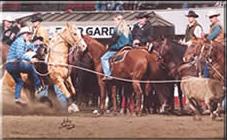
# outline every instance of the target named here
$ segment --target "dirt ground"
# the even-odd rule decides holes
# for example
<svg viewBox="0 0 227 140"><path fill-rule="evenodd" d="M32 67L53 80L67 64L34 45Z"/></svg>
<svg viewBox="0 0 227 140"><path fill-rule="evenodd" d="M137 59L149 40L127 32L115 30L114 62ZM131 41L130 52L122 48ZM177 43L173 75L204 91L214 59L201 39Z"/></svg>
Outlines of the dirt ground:
<svg viewBox="0 0 227 140"><path fill-rule="evenodd" d="M83 108L81 112L74 113L68 116L61 114L56 114L56 110L49 109L46 105L41 104L37 103L35 104L31 104L26 108L15 104L13 101L13 94L8 93L5 88L3 88L2 97L3 110L2 121L2 134L2 138L194 138L213 138L224 139L224 120L220 121L212 121L209 116L203 116L201 121L197 121L193 120L191 116L159 115L155 114L147 115L139 117L132 116L128 114L126 115L120 115L114 116L110 114L105 114L102 116L98 117L92 114L92 110L83 110ZM66 127L60 128L62 123L67 117L75 127L71 129L67 129Z"/></svg>
<svg viewBox="0 0 227 140"><path fill-rule="evenodd" d="M202 121L194 121L191 116L186 116L182 117L161 115L149 115L141 117L133 117L129 115L121 116L105 116L99 117L85 116L81 116L80 113L67 118L72 121L73 124L75 124L75 128L70 129L64 128L59 128L64 119L66 119L66 116L43 116L31 115L21 116L3 115L3 138L217 138L224 139L224 121L211 121L209 116L204 116Z"/></svg>

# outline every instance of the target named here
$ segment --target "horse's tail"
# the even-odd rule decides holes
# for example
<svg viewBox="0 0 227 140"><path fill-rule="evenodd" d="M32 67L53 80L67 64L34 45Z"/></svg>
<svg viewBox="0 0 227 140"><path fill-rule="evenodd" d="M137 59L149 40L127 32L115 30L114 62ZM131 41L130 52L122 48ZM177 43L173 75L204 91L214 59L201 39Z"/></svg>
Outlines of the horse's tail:
<svg viewBox="0 0 227 140"><path fill-rule="evenodd" d="M147 57L148 64L146 74L148 77L148 79L153 79L155 75L155 74L158 70L158 64L154 57L150 54L148 54Z"/></svg>

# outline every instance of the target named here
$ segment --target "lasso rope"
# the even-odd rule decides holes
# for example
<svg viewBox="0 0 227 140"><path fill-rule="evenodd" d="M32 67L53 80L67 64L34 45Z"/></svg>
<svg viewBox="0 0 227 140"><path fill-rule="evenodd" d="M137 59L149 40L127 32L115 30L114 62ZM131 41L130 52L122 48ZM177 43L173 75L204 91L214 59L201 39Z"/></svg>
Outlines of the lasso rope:
<svg viewBox="0 0 227 140"><path fill-rule="evenodd" d="M183 82L192 81L188 79L186 80L187 79L179 80L160 80L162 81L158 80L132 80L118 77L112 76L111 76L113 79L126 82L132 82L145 83L143 84L150 83L170 83ZM96 72L96 71L85 68L78 66L68 64L56 63L47 63L44 61L36 61L36 63L43 63L53 66L70 67L68 66L75 68L85 71L95 74L99 75L104 76L104 74L99 72ZM41 76L45 76L49 74L50 72L43 74L36 71L38 70L35 70L37 74Z"/></svg>
<svg viewBox="0 0 227 140"><path fill-rule="evenodd" d="M188 79L185 78L181 80L160 80L162 81L158 80L132 80L118 77L112 76L111 76L113 79L126 82L132 82L145 83L143 84L150 83L168 83L185 82L190 81L192 80ZM69 66L74 68L89 72L95 74L103 76L106 76L103 73L97 72L96 71L85 68L78 66L68 64L54 63L46 63L48 62L38 60L38 61L34 62L37 63L44 63L48 65L54 66L69 67ZM34 70L38 75L43 76L47 76L51 73L50 72L44 73L45 74L38 72L35 68L34 66L33 68ZM219 77L220 75L223 79L223 77L219 72L218 74L220 74ZM2 68L4 64L2 64L1 66ZM30 63L29 61L28 63ZM218 72L217 70L216 72ZM201 79L202 81L202 78Z"/></svg>

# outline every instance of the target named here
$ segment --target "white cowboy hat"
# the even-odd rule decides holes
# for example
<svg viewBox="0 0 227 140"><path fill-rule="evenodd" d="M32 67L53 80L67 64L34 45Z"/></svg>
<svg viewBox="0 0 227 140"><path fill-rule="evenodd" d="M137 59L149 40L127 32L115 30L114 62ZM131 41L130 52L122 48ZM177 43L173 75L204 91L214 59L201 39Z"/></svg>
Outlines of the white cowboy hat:
<svg viewBox="0 0 227 140"><path fill-rule="evenodd" d="M3 17L3 22L5 20L6 21L13 22L14 20L12 17L8 16L4 18Z"/></svg>
<svg viewBox="0 0 227 140"><path fill-rule="evenodd" d="M209 17L216 16L220 16L220 13L216 12L218 11L212 10L210 11L208 11L207 16Z"/></svg>
<svg viewBox="0 0 227 140"><path fill-rule="evenodd" d="M25 26L26 27L22 27L20 30L19 34L27 33L31 33L32 34L33 33L31 29L29 27Z"/></svg>

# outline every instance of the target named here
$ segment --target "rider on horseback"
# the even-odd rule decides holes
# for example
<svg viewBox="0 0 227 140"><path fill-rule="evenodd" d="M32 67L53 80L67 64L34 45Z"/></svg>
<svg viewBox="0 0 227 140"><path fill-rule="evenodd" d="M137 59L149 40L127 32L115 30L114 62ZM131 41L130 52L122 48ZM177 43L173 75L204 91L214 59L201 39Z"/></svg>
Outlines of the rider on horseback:
<svg viewBox="0 0 227 140"><path fill-rule="evenodd" d="M36 15L38 16L33 16L31 20L32 24L33 36L33 40L35 36L36 37L42 37L44 40L44 44L48 46L49 42L49 38L48 34L46 30L41 24L41 23L43 20L40 16Z"/></svg>
<svg viewBox="0 0 227 140"><path fill-rule="evenodd" d="M221 14L216 11L209 11L207 15L209 18L211 23L210 28L209 35L208 33L207 40L210 41L214 41L224 44L224 29L220 23L219 19L216 17L221 16L219 15ZM203 70L204 76L208 78L209 76L208 62L206 62ZM211 45L210 47L212 47Z"/></svg>
<svg viewBox="0 0 227 140"><path fill-rule="evenodd" d="M133 26L132 33L133 43L133 47L143 46L146 45L152 41L153 31L152 26L150 21L148 20L149 16L147 13L140 13L135 17L138 19L138 23L137 23Z"/></svg>
<svg viewBox="0 0 227 140"><path fill-rule="evenodd" d="M196 18L200 17L193 11L191 9L186 16L187 18L188 16L188 22L189 22L187 26L186 31L185 38L183 42L187 43L186 44L193 38L201 38L202 36L203 30L201 25L197 22Z"/></svg>
<svg viewBox="0 0 227 140"><path fill-rule="evenodd" d="M110 80L113 78L110 76L111 74L109 62L109 59L121 49L125 46L131 44L131 33L129 28L126 22L123 18L122 15L118 15L114 17L114 20L117 26L116 27L114 31L114 34L111 42L109 46L110 46L106 52L101 58L101 60L103 71L105 75L104 79L102 80Z"/></svg>
<svg viewBox="0 0 227 140"><path fill-rule="evenodd" d="M216 17L221 16L219 15L221 14L216 11L208 11L210 12L206 15L209 17L211 23L210 28L209 35L208 33L207 39L210 41L216 41L224 44L224 29L220 23L219 19Z"/></svg>

